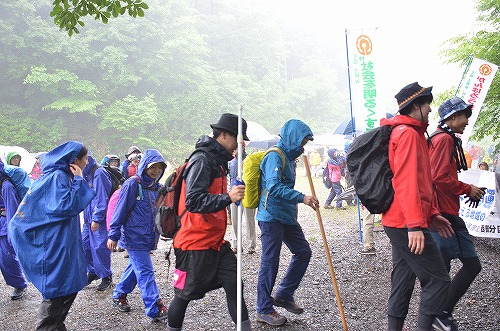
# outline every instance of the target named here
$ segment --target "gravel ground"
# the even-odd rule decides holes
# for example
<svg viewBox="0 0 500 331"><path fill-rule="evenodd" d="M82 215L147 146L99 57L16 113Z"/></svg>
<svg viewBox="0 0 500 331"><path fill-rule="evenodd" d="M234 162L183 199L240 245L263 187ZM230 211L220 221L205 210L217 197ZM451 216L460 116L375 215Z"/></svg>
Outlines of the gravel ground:
<svg viewBox="0 0 500 331"><path fill-rule="evenodd" d="M378 251L377 256L362 256L358 254L360 247L356 207L348 207L347 211L321 210L323 222L349 330L386 330L386 303L390 289L391 253L389 241L383 232L375 233L375 240ZM307 272L296 294L296 301L306 309L302 315L294 315L278 308L288 319L288 323L278 328L285 330L343 330L342 323L325 254L323 242L315 211L302 205L299 207L300 221L313 250L313 257ZM500 302L500 280L499 267L500 239L474 238L483 267L482 271L458 305L455 314L460 330L478 330L491 331L500 330ZM111 303L111 289L103 292L96 291L97 281L79 293L66 320L68 330L165 330L165 323L153 323L144 313L141 297L137 289L128 296L132 309L130 313L120 313ZM30 283L26 296L18 301L10 301L11 290L2 279L0 286L0 321L3 330L34 330L41 295ZM191 303L186 314L184 330L230 330L235 328L228 314L223 290L217 290L207 294L205 298ZM254 330L271 330L276 328L255 322L256 286L260 255L259 245L255 255L243 254L244 295L253 323ZM173 295L171 283L172 269L168 270L164 255L168 245L162 241L152 257L156 270L156 276L161 295L167 306ZM420 285L416 284L407 320L408 330L415 330ZM123 253L113 253L114 282L118 280L128 261ZM283 276L290 257L289 251L284 246L278 280ZM314 181L318 197L324 202L327 192L317 177ZM306 177L298 177L297 188L304 192L310 192ZM458 270L458 264L452 264L452 274ZM226 238L230 238L230 226Z"/></svg>

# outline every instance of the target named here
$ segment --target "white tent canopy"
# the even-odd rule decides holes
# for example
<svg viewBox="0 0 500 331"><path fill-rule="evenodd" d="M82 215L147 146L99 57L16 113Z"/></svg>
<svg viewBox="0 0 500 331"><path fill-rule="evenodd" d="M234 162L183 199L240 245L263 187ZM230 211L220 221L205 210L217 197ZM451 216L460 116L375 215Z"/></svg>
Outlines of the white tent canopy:
<svg viewBox="0 0 500 331"><path fill-rule="evenodd" d="M16 151L20 155L22 159L21 160L20 167L24 169L28 174L30 174L32 170L36 160L34 156L30 154L27 150L21 147L17 146L2 146L4 145L0 146L0 159L1 157L3 163L6 164L6 157L8 153L12 151Z"/></svg>

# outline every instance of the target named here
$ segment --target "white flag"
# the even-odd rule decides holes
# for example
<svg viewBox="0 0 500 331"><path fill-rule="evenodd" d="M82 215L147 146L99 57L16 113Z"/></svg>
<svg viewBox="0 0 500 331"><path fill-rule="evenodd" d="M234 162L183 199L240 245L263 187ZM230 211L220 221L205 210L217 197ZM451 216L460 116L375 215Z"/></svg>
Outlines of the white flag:
<svg viewBox="0 0 500 331"><path fill-rule="evenodd" d="M457 95L467 103L473 105L472 114L469 119L469 123L461 136L463 144L465 145L470 137L471 133L480 111L488 91L497 70L498 66L480 59L474 58L470 65L459 91Z"/></svg>
<svg viewBox="0 0 500 331"><path fill-rule="evenodd" d="M380 51L376 42L376 29L367 29L365 30L346 30L351 90L351 99L353 114L357 132L365 132L379 126L380 119L385 117L385 111L381 106L379 91L379 87L377 83L379 68L377 65L376 56Z"/></svg>

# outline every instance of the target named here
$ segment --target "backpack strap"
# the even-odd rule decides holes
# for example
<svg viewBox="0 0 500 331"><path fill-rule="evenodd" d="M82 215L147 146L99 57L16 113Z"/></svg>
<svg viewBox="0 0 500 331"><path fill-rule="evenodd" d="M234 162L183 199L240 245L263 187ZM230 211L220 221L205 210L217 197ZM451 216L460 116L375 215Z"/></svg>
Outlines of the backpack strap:
<svg viewBox="0 0 500 331"><path fill-rule="evenodd" d="M143 189L141 179L138 175L133 175L132 177L136 182L138 186L137 187L136 193L136 197L138 197L138 200L143 200Z"/></svg>
<svg viewBox="0 0 500 331"><path fill-rule="evenodd" d="M282 163L282 169L283 169L282 173L282 177L283 181L285 179L284 175L284 171L286 164L286 157L281 149L277 147L272 147L268 149L265 154L264 157L268 154L272 152L277 152L280 156ZM267 188L264 188L259 195L259 200L265 192L266 192ZM264 209L267 209L267 203L264 204ZM260 186L260 178L259 180L259 186ZM259 191L260 191L260 187L259 187Z"/></svg>
<svg viewBox="0 0 500 331"><path fill-rule="evenodd" d="M428 146L430 146L434 147L432 142L432 138L440 134L448 133L446 132L438 129L430 135L427 139ZM452 153L451 154L450 159L450 163L451 163L453 159L454 159L457 153L456 149L454 148Z"/></svg>

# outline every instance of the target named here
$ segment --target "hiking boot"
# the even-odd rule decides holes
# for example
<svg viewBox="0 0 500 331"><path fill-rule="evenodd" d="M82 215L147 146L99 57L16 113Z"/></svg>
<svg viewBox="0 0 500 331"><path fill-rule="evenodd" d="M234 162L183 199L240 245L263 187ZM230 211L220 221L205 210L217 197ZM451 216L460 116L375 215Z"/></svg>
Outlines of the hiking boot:
<svg viewBox="0 0 500 331"><path fill-rule="evenodd" d="M436 317L435 318L432 324L433 329L437 331L458 331L458 328L451 314L452 313L444 312L443 311L443 315Z"/></svg>
<svg viewBox="0 0 500 331"><path fill-rule="evenodd" d="M303 308L298 306L294 301L289 301L281 299L276 297L275 299L274 297L274 305L276 306L285 308L288 311L295 314L302 314L304 310Z"/></svg>
<svg viewBox="0 0 500 331"><path fill-rule="evenodd" d="M153 319L154 322L162 321L167 319L168 317L168 310L167 308L163 303L161 299L157 301L158 311L156 315Z"/></svg>
<svg viewBox="0 0 500 331"><path fill-rule="evenodd" d="M88 273L87 276L87 285L89 285L94 281L100 278L95 274L93 273Z"/></svg>
<svg viewBox="0 0 500 331"><path fill-rule="evenodd" d="M375 247L371 247L369 248L364 248L358 252L362 255L376 255L376 251Z"/></svg>
<svg viewBox="0 0 500 331"><path fill-rule="evenodd" d="M339 206L341 207L336 207L336 210L347 210L347 208L343 206Z"/></svg>
<svg viewBox="0 0 500 331"><path fill-rule="evenodd" d="M104 277L101 282L97 287L98 292L99 291L103 291L109 288L112 282L112 278L110 277Z"/></svg>
<svg viewBox="0 0 500 331"><path fill-rule="evenodd" d="M26 288L14 288L14 290L11 295L11 300L18 300L22 298L25 294L26 290Z"/></svg>
<svg viewBox="0 0 500 331"><path fill-rule="evenodd" d="M268 314L263 314L257 313L256 318L257 321L261 323L266 323L273 326L277 326L285 324L287 320L286 317L282 316L282 315L275 311L272 312Z"/></svg>
<svg viewBox="0 0 500 331"><path fill-rule="evenodd" d="M324 209L333 209L334 207L330 205L326 205L325 204Z"/></svg>
<svg viewBox="0 0 500 331"><path fill-rule="evenodd" d="M117 298L113 298L113 302L115 306L116 305L121 312L128 312L132 309L131 308L128 302L126 294L122 294Z"/></svg>

